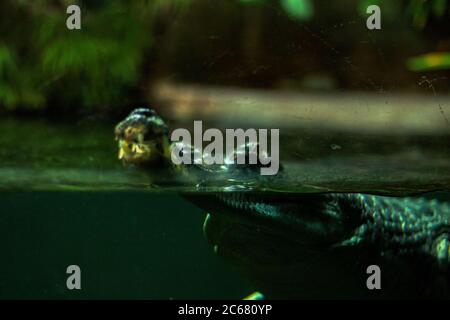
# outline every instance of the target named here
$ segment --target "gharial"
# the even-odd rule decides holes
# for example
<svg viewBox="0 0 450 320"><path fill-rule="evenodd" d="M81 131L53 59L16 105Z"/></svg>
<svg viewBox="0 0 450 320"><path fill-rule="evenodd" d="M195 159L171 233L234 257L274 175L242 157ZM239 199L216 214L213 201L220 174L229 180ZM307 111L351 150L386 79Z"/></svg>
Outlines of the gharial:
<svg viewBox="0 0 450 320"><path fill-rule="evenodd" d="M355 193L327 193L317 194L225 191L207 193L185 192L181 195L208 212L204 226L205 235L218 254L226 259L260 291L268 298L356 298L399 297L433 297L448 298L450 286L449 275L450 249L450 205L445 202L423 196L411 197L394 197ZM119 158L127 163L148 171L163 166L173 166L170 159L169 130L164 120L152 109L140 108L135 110L115 127L115 134L119 147ZM368 276L366 270L369 265L378 265L381 271L381 290L369 290L366 283ZM197 171L203 171L207 174L216 174L217 170L210 170L204 165L191 165L178 170L172 170L173 174L193 174ZM259 174L246 165L225 166L218 170L245 171L246 175Z"/></svg>

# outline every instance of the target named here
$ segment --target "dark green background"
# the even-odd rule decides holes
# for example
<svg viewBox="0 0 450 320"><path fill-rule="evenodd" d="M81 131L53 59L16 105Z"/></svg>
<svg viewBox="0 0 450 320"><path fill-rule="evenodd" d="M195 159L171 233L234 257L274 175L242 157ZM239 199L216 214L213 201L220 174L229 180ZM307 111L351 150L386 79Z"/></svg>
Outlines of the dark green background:
<svg viewBox="0 0 450 320"><path fill-rule="evenodd" d="M242 298L251 292L251 288L218 257L214 255L212 248L203 237L202 228L204 213L176 194L138 193L35 193L0 193L1 212L0 217L0 249L2 258L0 268L0 298L123 298L127 299L232 298ZM66 285L66 267L72 264L79 265L82 271L81 290L67 290Z"/></svg>

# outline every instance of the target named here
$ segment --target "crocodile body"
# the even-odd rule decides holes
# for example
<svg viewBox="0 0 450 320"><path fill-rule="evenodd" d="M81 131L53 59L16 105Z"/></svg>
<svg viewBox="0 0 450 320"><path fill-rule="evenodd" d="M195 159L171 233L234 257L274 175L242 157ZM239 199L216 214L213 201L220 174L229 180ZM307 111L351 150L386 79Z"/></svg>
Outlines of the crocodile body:
<svg viewBox="0 0 450 320"><path fill-rule="evenodd" d="M249 278L269 292L268 296L284 298L297 297L369 297L373 296L388 297L448 297L449 276L449 262L450 206L446 203L421 197L398 198L363 194L343 194L335 193L316 195L292 194L287 196L271 194L220 193L222 194L185 195L189 200L211 213L205 225L206 236L220 254L229 260ZM378 292L369 291L366 286L366 267L373 264L379 265L383 273L383 288ZM322 283L318 289L315 283Z"/></svg>
<svg viewBox="0 0 450 320"><path fill-rule="evenodd" d="M269 297L277 298L324 297L421 297L448 297L450 254L450 205L444 202L421 197L391 197L354 193L303 194L232 192L216 193L185 193L184 197L209 213L204 226L205 234L217 253L227 259ZM159 164L168 162L168 129L163 120L151 109L137 109L115 127L116 138L119 142L119 157L126 163L141 166L147 170ZM374 264L382 269L382 291L369 291L366 285L367 267ZM257 168L250 166L220 166L229 173L238 171L258 175ZM194 176L196 171L213 175L215 171L201 165L181 170L186 174ZM247 152L247 146L242 146L235 152Z"/></svg>

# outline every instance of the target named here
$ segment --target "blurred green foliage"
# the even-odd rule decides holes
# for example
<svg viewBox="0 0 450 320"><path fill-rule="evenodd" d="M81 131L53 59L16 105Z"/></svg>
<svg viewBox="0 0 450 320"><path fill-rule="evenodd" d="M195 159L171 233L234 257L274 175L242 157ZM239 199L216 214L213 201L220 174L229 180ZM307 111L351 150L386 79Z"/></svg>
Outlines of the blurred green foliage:
<svg viewBox="0 0 450 320"><path fill-rule="evenodd" d="M282 6L288 14L290 16L301 21L307 21L311 19L313 17L314 11L313 3L309 0L281 0L281 4Z"/></svg>
<svg viewBox="0 0 450 320"><path fill-rule="evenodd" d="M88 106L114 103L121 96L128 86L136 82L139 75L139 68L142 62L142 54L146 46L151 45L151 38L145 36L144 30L149 30L149 26L145 26L145 20L138 21L117 2L111 2L92 17L87 16L83 22L83 28L88 32L69 31L62 31L60 26L64 24L64 17L60 15L52 16L45 20L38 31L37 41L42 50L39 62L41 71L45 78L60 77L58 83L65 85L59 89L69 88L66 92L70 101L75 101L80 98L78 102ZM75 87L79 90L69 90Z"/></svg>
<svg viewBox="0 0 450 320"><path fill-rule="evenodd" d="M422 0L409 0L408 13L411 16L413 25L418 28L424 28L430 18L433 17L437 19L441 19L446 13L450 13L450 8L448 0L430 0L426 1Z"/></svg>
<svg viewBox="0 0 450 320"><path fill-rule="evenodd" d="M279 0L281 7L283 8L287 15L294 19L301 21L306 21L310 20L313 16L314 12L314 8L312 0ZM241 0L239 1L245 4L262 4L271 0Z"/></svg>
<svg viewBox="0 0 450 320"><path fill-rule="evenodd" d="M145 54L152 44L152 23L156 10L161 6L186 4L189 0L177 0L95 1L38 0L28 1L5 0L0 16L2 33L7 32L0 40L0 109L41 108L49 104L65 109L97 108L104 109L122 103L127 92L135 87L142 75L142 67ZM66 25L66 9L69 4L79 4L82 10L82 30L67 30Z"/></svg>
<svg viewBox="0 0 450 320"><path fill-rule="evenodd" d="M195 34L189 34L189 39L174 37L162 40L159 47L155 47L155 26L161 12L180 12L191 4L198 4L197 9L208 1L192 0L83 0L2 0L2 8L0 14L0 111L37 109L100 111L125 105L144 96L154 61L156 51L163 55L177 50L160 50L162 46L177 38L176 43L190 49L174 58L173 69L184 62L194 77L198 74L192 68L194 51L209 51L200 55L200 65L208 55L216 54L211 47L212 42L208 40L206 49L200 45L205 34L213 32L203 29L203 23L191 24L198 28ZM248 57L253 46L256 54L246 60L258 61L255 56L266 54L257 43L264 39L247 39L249 34L254 38L263 34L258 32L258 23L263 26L262 20L258 22L258 15L239 15L240 9L239 5L276 7L293 20L303 23L318 19L323 25L327 20L319 20L318 11L323 17L326 4L311 0L228 0L229 7L235 6L232 10L221 12L213 22L222 26L212 25L218 33L211 36L218 40L230 27L227 23L234 20L246 19L241 26L248 28L244 42ZM405 0L401 1L381 0L356 0L351 2L353 7L358 5L361 14L366 16L365 9L370 4L377 4L383 7L383 16L395 21L400 11L406 13L414 26L422 29L431 18L440 19L449 12L449 0ZM71 4L79 4L82 10L82 30L67 30L66 25L66 7ZM448 61L440 58L441 64L423 64L428 60L418 59L408 62L409 69L417 71L435 70L447 68ZM217 53L220 57L229 44L225 42ZM354 43L355 39L345 34L345 40ZM281 28L290 24L279 24L271 29ZM185 30L172 29L183 35ZM243 62L233 60L233 66ZM216 72L225 72L219 67ZM234 32L233 37L239 36Z"/></svg>
<svg viewBox="0 0 450 320"><path fill-rule="evenodd" d="M409 70L419 72L427 71L436 70L450 69L450 52L435 52L410 58L407 61L407 65Z"/></svg>

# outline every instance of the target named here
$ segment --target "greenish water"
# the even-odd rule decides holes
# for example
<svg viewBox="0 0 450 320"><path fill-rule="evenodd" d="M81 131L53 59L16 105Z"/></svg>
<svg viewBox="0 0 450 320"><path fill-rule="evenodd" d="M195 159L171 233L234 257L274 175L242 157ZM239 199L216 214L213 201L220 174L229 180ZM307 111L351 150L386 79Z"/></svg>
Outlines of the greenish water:
<svg viewBox="0 0 450 320"><path fill-rule="evenodd" d="M83 298L106 299L110 298L135 299L210 299L217 298L240 299L251 292L251 287L219 258L203 238L202 229L204 213L175 194L118 193L94 193L25 192L21 193L0 193L1 212L0 217L0 249L2 253L0 284L0 298L51 298L64 299ZM66 268L73 263L81 268L81 290L68 290L66 286Z"/></svg>
<svg viewBox="0 0 450 320"><path fill-rule="evenodd" d="M241 190L291 192L368 192L398 195L446 189L450 188L450 136L444 133L432 135L421 134L374 134L316 129L290 128L281 129L280 148L280 158L283 168L276 176L207 174L203 176L174 174L171 170L150 170L146 172L125 168L117 158L117 148L113 133L114 124L88 120L73 122L28 121L11 119L0 120L0 191L27 191L31 190L50 191L148 191L153 192L192 191L207 192L214 191Z"/></svg>
<svg viewBox="0 0 450 320"><path fill-rule="evenodd" d="M202 192L239 190L316 193L329 191L348 192L369 192L398 195L450 189L449 135L382 135L314 130L304 128L282 129L281 150L282 171L275 177L248 176L202 175L181 176L168 169L143 172L124 167L117 158L117 147L113 137L114 123L85 120L75 123L2 119L0 124L0 248L2 252L0 286L0 298L133 298L142 299L227 298L240 299L255 290L247 282L220 259L203 237L202 228L205 213L176 194L181 191ZM82 290L68 290L66 286L66 268L72 264L79 265L82 271Z"/></svg>

